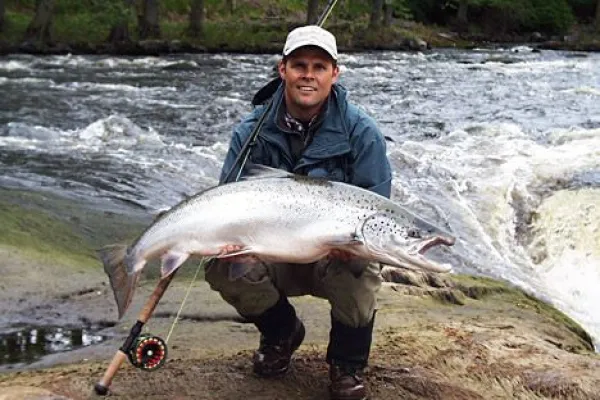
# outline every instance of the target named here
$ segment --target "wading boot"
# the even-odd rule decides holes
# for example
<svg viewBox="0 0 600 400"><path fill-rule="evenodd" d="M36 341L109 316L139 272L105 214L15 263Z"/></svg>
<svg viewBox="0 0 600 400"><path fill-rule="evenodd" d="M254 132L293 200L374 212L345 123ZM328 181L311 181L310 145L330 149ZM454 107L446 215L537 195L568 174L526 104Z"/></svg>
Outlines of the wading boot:
<svg viewBox="0 0 600 400"><path fill-rule="evenodd" d="M330 378L330 386L329 388L331 400L365 400L368 398L366 388L364 382L364 368L358 365L346 364L335 361L331 363L329 372Z"/></svg>
<svg viewBox="0 0 600 400"><path fill-rule="evenodd" d="M262 377L278 377L283 375L288 371L293 353L297 350L304 338L305 334L305 329L303 324L296 316L295 310L288 301L286 297L282 295L278 303L259 316L251 319L255 324L261 333L259 348L254 354L253 359L253 369L254 373Z"/></svg>
<svg viewBox="0 0 600 400"><path fill-rule="evenodd" d="M293 353L298 349L304 338L305 334L305 328L301 321L297 319L295 328L291 335L287 338L273 341L261 334L259 349L254 353L253 362L253 371L258 375L264 377L276 377L284 375L288 371L291 361Z"/></svg>
<svg viewBox="0 0 600 400"><path fill-rule="evenodd" d="M366 326L358 327L351 327L343 324L335 319L332 314L330 337L327 353L327 361L330 365L330 383L329 390L331 400L363 400L369 398L364 380L364 370L368 363L375 315Z"/></svg>

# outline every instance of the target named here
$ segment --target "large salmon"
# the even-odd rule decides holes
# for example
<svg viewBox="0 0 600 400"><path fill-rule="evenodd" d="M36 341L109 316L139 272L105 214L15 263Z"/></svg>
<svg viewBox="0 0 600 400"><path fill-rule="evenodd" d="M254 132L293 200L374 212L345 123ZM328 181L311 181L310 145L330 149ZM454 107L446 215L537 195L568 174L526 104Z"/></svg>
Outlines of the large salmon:
<svg viewBox="0 0 600 400"><path fill-rule="evenodd" d="M447 273L452 267L427 259L423 254L434 245L453 245L454 238L390 200L373 192L347 184L303 177L264 167L256 167L254 175L241 181L211 188L186 199L162 215L140 235L132 245L111 245L99 251L114 292L120 319L129 306L142 268L149 260L160 257L162 277L168 276L192 255L222 258L237 256L251 257L266 262L310 263L325 257L334 249L342 250L363 259L400 267ZM235 279L247 271L231 271L230 278ZM233 266L243 265L235 262Z"/></svg>

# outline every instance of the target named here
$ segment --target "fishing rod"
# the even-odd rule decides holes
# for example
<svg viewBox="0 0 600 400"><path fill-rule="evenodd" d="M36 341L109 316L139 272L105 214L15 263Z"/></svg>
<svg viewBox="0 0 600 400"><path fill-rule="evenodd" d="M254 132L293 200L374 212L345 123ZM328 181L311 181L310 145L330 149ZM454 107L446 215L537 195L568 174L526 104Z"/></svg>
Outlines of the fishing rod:
<svg viewBox="0 0 600 400"><path fill-rule="evenodd" d="M157 336L142 333L142 329L152 315L158 303L164 294L175 275L175 272L159 280L158 284L144 306L123 345L118 349L103 376L94 386L95 393L99 395L107 395L113 379L123 362L128 359L133 366L144 371L154 371L165 365L167 354L167 343L172 331L172 327L166 341ZM282 82L280 76L263 87L255 97L262 92L266 99L271 98L250 136L243 146L231 169L226 176L224 182L228 184L237 165L242 161L235 180L238 180L249 156L251 148L254 144L265 120L267 115L273 106L272 96ZM322 27L338 0L330 0L318 20L317 25ZM198 270L204 265L204 261L199 264ZM175 320L176 322L182 309L181 307Z"/></svg>
<svg viewBox="0 0 600 400"><path fill-rule="evenodd" d="M281 77L277 76L258 91L253 97L252 104L255 106L262 104L269 100L269 101L249 137L244 144L241 149L232 166L225 177L223 183L229 183L237 166L241 162L234 181L238 181L245 165L249 157L252 147L255 143L261 130L267 116L273 107L274 103L273 95L282 83ZM316 25L322 27L338 0L330 0L318 19Z"/></svg>
<svg viewBox="0 0 600 400"><path fill-rule="evenodd" d="M143 326L150 318L159 301L165 292L174 276L175 272L161 279L140 313L136 322L132 328L129 335L124 342L121 348L118 349L101 380L96 383L94 387L95 394L104 395L108 394L109 387L116 373L124 361L127 359L136 367L146 371L151 371L160 368L166 360L167 352L166 343L159 337L141 334Z"/></svg>

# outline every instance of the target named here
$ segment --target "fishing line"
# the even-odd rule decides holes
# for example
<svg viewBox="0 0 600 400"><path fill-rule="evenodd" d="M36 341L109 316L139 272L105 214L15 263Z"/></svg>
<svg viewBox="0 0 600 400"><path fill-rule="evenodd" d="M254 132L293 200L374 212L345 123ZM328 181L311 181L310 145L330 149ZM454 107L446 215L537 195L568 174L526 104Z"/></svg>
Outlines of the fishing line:
<svg viewBox="0 0 600 400"><path fill-rule="evenodd" d="M165 343L168 343L171 335L173 333L175 326L180 318L182 312L185 304L188 297L191 292L192 287L198 275L201 268L203 268L206 263L206 258L204 258L199 262L195 273L190 283L177 313L172 324L165 340Z"/></svg>
<svg viewBox="0 0 600 400"><path fill-rule="evenodd" d="M321 27L329 16L330 14L337 2L337 0L332 0L334 1L330 1L330 4L328 4L323 15L322 14L317 23L318 26Z"/></svg>

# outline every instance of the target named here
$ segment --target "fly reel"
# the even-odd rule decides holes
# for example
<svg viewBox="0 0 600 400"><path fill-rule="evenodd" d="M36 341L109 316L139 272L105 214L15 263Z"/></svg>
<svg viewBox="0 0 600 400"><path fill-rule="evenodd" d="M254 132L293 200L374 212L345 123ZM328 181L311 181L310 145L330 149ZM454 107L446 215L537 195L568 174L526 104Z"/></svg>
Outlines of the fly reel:
<svg viewBox="0 0 600 400"><path fill-rule="evenodd" d="M132 365L144 371L153 371L163 366L166 361L167 353L167 345L165 341L159 337L143 334L136 338L128 352L127 355Z"/></svg>

